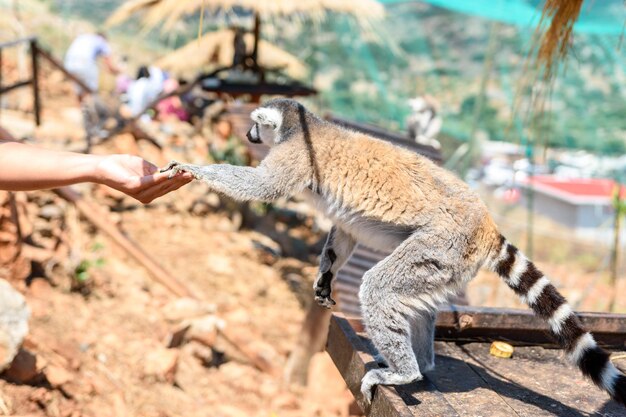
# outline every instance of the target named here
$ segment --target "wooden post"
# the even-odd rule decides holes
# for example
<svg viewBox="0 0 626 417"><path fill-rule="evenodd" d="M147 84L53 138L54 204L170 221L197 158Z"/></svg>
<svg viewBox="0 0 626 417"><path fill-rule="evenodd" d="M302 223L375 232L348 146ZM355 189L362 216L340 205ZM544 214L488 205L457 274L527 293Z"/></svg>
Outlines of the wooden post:
<svg viewBox="0 0 626 417"><path fill-rule="evenodd" d="M35 120L37 126L41 125L41 120L40 109L41 111L40 102L39 88L38 77L38 49L36 39L32 39L30 42L31 50L32 72L33 91Z"/></svg>
<svg viewBox="0 0 626 417"><path fill-rule="evenodd" d="M614 235L610 271L610 284L612 289L608 309L609 312L614 311L617 293L617 280L619 264L620 237L621 219L623 208L623 203L621 197L621 184L617 181L616 184L614 199L614 204L613 204L615 213L614 220Z"/></svg>
<svg viewBox="0 0 626 417"><path fill-rule="evenodd" d="M308 310L297 342L290 354L286 364L283 377L286 384L291 384L306 385L308 377L308 372L310 361L314 354L323 350L326 343L332 310L323 308L314 301Z"/></svg>
<svg viewBox="0 0 626 417"><path fill-rule="evenodd" d="M254 68L258 67L258 48L260 32L260 16L258 12L255 13L254 22L254 36L254 42L253 49L251 57L252 57Z"/></svg>
<svg viewBox="0 0 626 417"><path fill-rule="evenodd" d="M260 30L261 22L260 15L257 11L255 14L254 29L254 42L253 51L251 57L253 61L253 66L254 70L258 72L260 77L259 82L260 80L261 85L265 80L265 72L263 68L259 65L258 60L258 49L260 38Z"/></svg>
<svg viewBox="0 0 626 417"><path fill-rule="evenodd" d="M0 92L2 89L2 66L3 62L2 57L2 50L0 47ZM2 99L0 95L0 112L2 108Z"/></svg>

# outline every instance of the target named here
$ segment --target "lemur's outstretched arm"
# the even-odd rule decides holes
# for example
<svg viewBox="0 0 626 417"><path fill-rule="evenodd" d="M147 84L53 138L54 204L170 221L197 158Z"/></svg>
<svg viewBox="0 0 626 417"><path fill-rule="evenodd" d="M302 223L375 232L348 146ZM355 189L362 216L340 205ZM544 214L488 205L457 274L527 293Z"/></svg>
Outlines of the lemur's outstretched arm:
<svg viewBox="0 0 626 417"><path fill-rule="evenodd" d="M209 187L236 200L243 201L255 200L260 201L271 201L284 196L288 196L298 191L299 180L291 176L271 175L268 167L262 164L256 168L219 164L204 166L180 163L173 160L160 171L171 171L173 175L178 172L189 172L197 179L207 183Z"/></svg>
<svg viewBox="0 0 626 417"><path fill-rule="evenodd" d="M321 255L319 272L314 284L315 300L324 307L329 308L336 303L331 297L331 284L338 271L345 263L353 252L356 242L352 237L339 228L333 226L328 236Z"/></svg>

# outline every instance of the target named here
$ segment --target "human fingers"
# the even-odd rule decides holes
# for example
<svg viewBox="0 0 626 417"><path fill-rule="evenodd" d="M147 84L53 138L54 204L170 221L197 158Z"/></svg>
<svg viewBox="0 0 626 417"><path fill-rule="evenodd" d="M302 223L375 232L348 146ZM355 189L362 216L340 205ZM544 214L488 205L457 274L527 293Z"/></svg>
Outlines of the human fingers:
<svg viewBox="0 0 626 417"><path fill-rule="evenodd" d="M136 192L140 192L144 190L148 190L156 185L163 184L171 180L182 178L188 179L189 181L194 177L188 173L178 173L170 178L171 173L167 172L156 172L139 178L134 187Z"/></svg>
<svg viewBox="0 0 626 417"><path fill-rule="evenodd" d="M153 200L179 188L188 183L193 179L184 175L179 175L163 182L155 183L149 187L145 188L135 195L133 197L145 204L152 202Z"/></svg>

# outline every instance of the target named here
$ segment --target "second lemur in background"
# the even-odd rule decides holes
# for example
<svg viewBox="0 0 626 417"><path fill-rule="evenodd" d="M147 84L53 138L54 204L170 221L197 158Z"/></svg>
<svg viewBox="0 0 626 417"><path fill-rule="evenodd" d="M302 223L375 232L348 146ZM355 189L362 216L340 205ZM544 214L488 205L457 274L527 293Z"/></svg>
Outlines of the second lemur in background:
<svg viewBox="0 0 626 417"><path fill-rule="evenodd" d="M268 102L252 113L254 124L248 135L249 141L270 146L268 155L257 168L226 165L199 166L172 162L166 169L189 172L215 190L236 199L269 201L302 193L334 223L321 256L320 270L314 285L315 297L320 304L329 307L335 304L331 296L331 283L340 267L347 261L357 241L375 249L393 252L364 274L359 296L367 332L388 367L369 370L362 380L361 390L366 400L371 401L374 384L397 385L418 380L434 366L433 344L435 312L438 306L472 279L481 267L495 271L537 314L549 323L551 332L569 358L584 374L621 404L626 404L626 377L609 360L609 354L600 348L558 291L530 260L500 234L486 207L474 191L454 175L417 154L369 136L344 129L321 119L293 100L279 99Z"/></svg>

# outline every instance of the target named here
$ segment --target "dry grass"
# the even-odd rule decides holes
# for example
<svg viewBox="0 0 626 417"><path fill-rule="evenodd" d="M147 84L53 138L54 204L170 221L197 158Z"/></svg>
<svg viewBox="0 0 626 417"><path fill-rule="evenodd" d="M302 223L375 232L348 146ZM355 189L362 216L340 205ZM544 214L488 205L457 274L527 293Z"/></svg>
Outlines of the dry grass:
<svg viewBox="0 0 626 417"><path fill-rule="evenodd" d="M165 30L171 29L173 25L183 17L204 9L211 11L228 10L238 7L249 10L264 16L285 16L300 14L315 19L322 19L327 12L336 12L352 15L364 22L380 18L384 15L384 7L379 3L373 0L223 0L130 0L121 5L106 21L106 26L113 26L122 22L139 12L143 12L142 22L145 29L161 26Z"/></svg>
<svg viewBox="0 0 626 417"><path fill-rule="evenodd" d="M234 51L234 31L226 29L205 34L198 40L192 40L186 45L170 53L157 61L156 65L174 74L178 77L192 77L200 71L213 69L230 65L233 61ZM265 68L280 68L283 72L296 79L303 79L307 73L306 66L296 57L274 45L264 40L259 40L259 64ZM251 54L253 45L253 35L248 33L244 36L247 52Z"/></svg>
<svg viewBox="0 0 626 417"><path fill-rule="evenodd" d="M545 80L550 80L559 61L564 59L572 42L573 26L579 15L582 7L583 0L546 0L538 28L539 38L539 44L537 50L537 63L539 67L543 69L543 76ZM548 28L542 34L541 32L550 18L551 22Z"/></svg>

